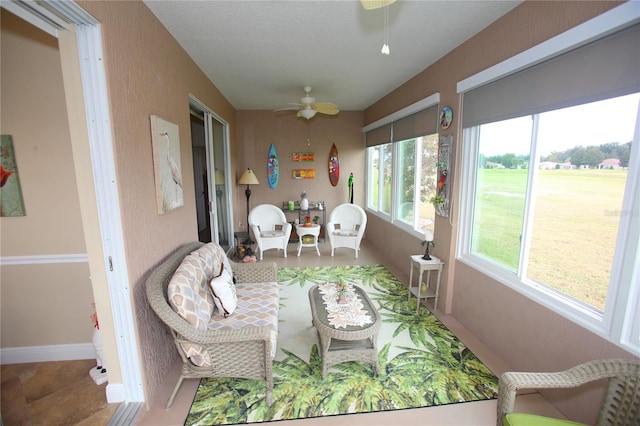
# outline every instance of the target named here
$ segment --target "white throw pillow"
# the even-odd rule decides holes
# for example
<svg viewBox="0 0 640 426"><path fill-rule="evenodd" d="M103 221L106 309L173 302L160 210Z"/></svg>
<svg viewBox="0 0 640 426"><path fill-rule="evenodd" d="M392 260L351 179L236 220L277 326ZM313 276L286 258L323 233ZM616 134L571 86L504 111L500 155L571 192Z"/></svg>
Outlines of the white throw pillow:
<svg viewBox="0 0 640 426"><path fill-rule="evenodd" d="M210 282L210 286L212 291L215 304L220 312L226 317L234 312L237 306L238 298L237 300L236 290L231 273L228 269L224 268L220 276L212 278Z"/></svg>

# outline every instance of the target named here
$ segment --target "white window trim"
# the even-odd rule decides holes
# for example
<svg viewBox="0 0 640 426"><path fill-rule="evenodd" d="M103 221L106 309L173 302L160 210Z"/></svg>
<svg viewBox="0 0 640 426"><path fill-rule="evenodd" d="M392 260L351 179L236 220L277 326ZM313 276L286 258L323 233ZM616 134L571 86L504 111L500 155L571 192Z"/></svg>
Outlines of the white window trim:
<svg viewBox="0 0 640 426"><path fill-rule="evenodd" d="M457 259L482 272L529 298L545 306L614 343L640 356L640 268L638 258L640 251L640 222L638 216L640 209L640 142L640 107L639 109L622 210L606 306L603 316L588 307L577 304L545 287L530 281L523 282L517 275L470 253L474 202L474 192L477 175L477 133L474 128L465 132L461 170L460 203L460 222L461 230L458 234ZM476 88L612 33L640 22L640 10L634 2L627 2L601 15L458 83L457 88L458 93L464 93ZM526 191L530 193L532 183L530 179Z"/></svg>

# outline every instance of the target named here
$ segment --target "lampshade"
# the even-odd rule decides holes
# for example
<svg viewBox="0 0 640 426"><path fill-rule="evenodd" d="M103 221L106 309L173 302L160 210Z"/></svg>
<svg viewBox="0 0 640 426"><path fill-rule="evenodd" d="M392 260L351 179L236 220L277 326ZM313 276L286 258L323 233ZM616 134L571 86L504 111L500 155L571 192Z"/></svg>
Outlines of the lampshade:
<svg viewBox="0 0 640 426"><path fill-rule="evenodd" d="M424 240L428 242L433 241L434 236L432 231L428 230L425 230L424 235Z"/></svg>
<svg viewBox="0 0 640 426"><path fill-rule="evenodd" d="M259 184L259 182L255 174L252 169L248 169L243 172L243 173L238 181L238 184L247 185L255 185Z"/></svg>

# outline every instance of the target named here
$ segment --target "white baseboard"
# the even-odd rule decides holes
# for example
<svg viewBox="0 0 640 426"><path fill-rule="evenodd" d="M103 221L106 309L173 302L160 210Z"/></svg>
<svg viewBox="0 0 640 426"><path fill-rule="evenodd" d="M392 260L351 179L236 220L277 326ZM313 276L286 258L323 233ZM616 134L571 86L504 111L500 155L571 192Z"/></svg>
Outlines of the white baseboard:
<svg viewBox="0 0 640 426"><path fill-rule="evenodd" d="M95 359L96 355L94 347L92 343L86 343L82 344L54 345L5 348L0 348L0 365L10 364L37 362L43 362L90 359Z"/></svg>
<svg viewBox="0 0 640 426"><path fill-rule="evenodd" d="M37 346L6 348L0 348L0 365L37 362L65 361L72 360L95 359L96 355L94 347L92 343L84 344L53 345L45 346ZM107 403L119 403L125 401L125 391L123 383L109 383L106 388Z"/></svg>
<svg viewBox="0 0 640 426"><path fill-rule="evenodd" d="M106 388L106 395L108 403L120 403L125 401L125 389L123 383L109 383Z"/></svg>

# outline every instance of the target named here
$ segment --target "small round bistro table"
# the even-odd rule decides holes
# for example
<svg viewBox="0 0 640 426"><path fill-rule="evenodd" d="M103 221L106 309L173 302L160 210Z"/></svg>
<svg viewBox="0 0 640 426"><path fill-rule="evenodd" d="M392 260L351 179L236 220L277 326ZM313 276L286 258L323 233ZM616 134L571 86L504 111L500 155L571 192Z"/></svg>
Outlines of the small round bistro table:
<svg viewBox="0 0 640 426"><path fill-rule="evenodd" d="M320 232L321 226L317 224L312 224L309 226L302 224L295 225L298 236L298 250L297 255L299 258L302 247L315 247L318 256L320 256L318 245L318 239ZM312 236L312 242L303 242L304 236Z"/></svg>

